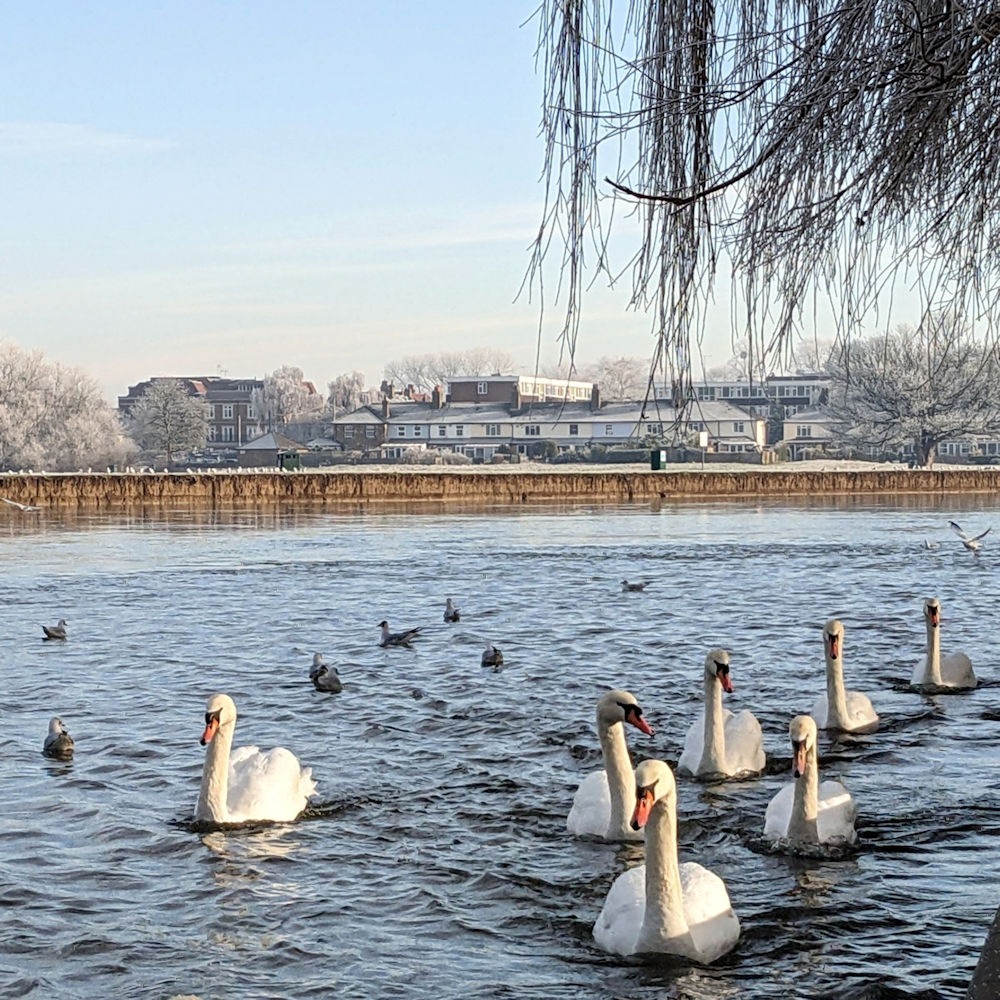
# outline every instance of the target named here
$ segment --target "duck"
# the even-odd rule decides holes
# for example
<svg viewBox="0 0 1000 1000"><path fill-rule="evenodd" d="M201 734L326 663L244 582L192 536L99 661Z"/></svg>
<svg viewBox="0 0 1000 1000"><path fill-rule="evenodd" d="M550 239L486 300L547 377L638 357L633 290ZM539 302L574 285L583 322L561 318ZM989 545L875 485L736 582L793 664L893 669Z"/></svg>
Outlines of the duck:
<svg viewBox="0 0 1000 1000"><path fill-rule="evenodd" d="M206 701L205 728L200 742L203 746L208 745L195 812L196 823L233 824L255 821L290 822L301 814L316 791L311 768L301 766L294 754L281 746L264 752L255 747L241 747L231 753L237 714L233 699L224 693L215 693Z"/></svg>
<svg viewBox="0 0 1000 1000"><path fill-rule="evenodd" d="M43 755L50 757L63 760L71 759L75 749L74 741L63 721L58 717L54 717L49 721L48 731L43 743Z"/></svg>
<svg viewBox="0 0 1000 1000"><path fill-rule="evenodd" d="M309 676L316 690L325 693L340 693L343 687L337 669L326 664L321 653L318 652L314 654L312 667L310 669Z"/></svg>
<svg viewBox="0 0 1000 1000"><path fill-rule="evenodd" d="M41 625L43 631L45 640L65 640L67 637L67 631L66 627L67 623L65 619L60 619L56 625L51 626Z"/></svg>
<svg viewBox="0 0 1000 1000"><path fill-rule="evenodd" d="M857 840L855 827L856 807L851 795L842 783L834 780L819 782L817 758L817 727L814 719L806 714L793 717L789 725L789 733L793 754L793 782L785 786L772 798L765 812L765 837L774 843L787 843L791 854L816 846L853 846Z"/></svg>
<svg viewBox="0 0 1000 1000"><path fill-rule="evenodd" d="M755 716L747 709L736 714L722 707L722 692L732 693L729 652L716 647L707 654L704 666L704 708L688 730L678 768L681 773L700 779L711 780L748 776L762 772L766 763L761 726Z"/></svg>
<svg viewBox="0 0 1000 1000"><path fill-rule="evenodd" d="M491 643L487 643L481 658L481 667L490 667L497 669L503 665L504 661L502 652Z"/></svg>
<svg viewBox="0 0 1000 1000"><path fill-rule="evenodd" d="M447 598L443 618L444 622L449 623L454 623L460 621L460 610L454 606L452 598Z"/></svg>
<svg viewBox="0 0 1000 1000"><path fill-rule="evenodd" d="M602 949L620 955L664 952L708 965L732 950L739 941L741 928L724 882L718 875L695 862L679 863L677 844L676 782L670 768L661 760L651 759L640 762L635 771L635 805L630 824L634 829L645 828L645 863L620 874L612 885L593 929L594 939Z"/></svg>
<svg viewBox="0 0 1000 1000"><path fill-rule="evenodd" d="M845 689L843 673L843 647L844 625L838 620L832 619L825 624L823 632L826 668L826 679L827 693L817 698L810 713L816 721L819 728L860 734L873 732L878 728L879 718L869 698L861 692Z"/></svg>
<svg viewBox="0 0 1000 1000"><path fill-rule="evenodd" d="M586 776L576 790L567 820L567 831L576 836L595 836L608 841L641 840L645 835L629 826L634 805L634 775L626 741L624 725L628 723L650 737L655 733L645 718L638 700L631 692L615 688L601 696L596 705L597 730L602 750L605 767Z"/></svg>
<svg viewBox="0 0 1000 1000"><path fill-rule="evenodd" d="M942 658L940 650L940 638L941 604L937 598L926 598L923 605L927 640L926 657L915 665L910 685L931 693L944 694L955 691L969 690L978 687L978 681L969 658L964 652L954 652Z"/></svg>
<svg viewBox="0 0 1000 1000"><path fill-rule="evenodd" d="M384 648L392 646L409 646L411 642L421 631L421 627L414 628L395 633L390 632L387 621L384 620L379 623L382 633L380 642L380 646Z"/></svg>
<svg viewBox="0 0 1000 1000"><path fill-rule="evenodd" d="M642 592L649 585L651 581L644 581L636 583L631 583L624 579L621 582L622 592Z"/></svg>

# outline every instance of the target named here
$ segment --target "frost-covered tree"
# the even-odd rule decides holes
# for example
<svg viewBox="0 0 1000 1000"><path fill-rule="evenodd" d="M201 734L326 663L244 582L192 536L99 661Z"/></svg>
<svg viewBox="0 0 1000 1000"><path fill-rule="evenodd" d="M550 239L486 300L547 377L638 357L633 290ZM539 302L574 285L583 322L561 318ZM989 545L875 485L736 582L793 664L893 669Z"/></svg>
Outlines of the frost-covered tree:
<svg viewBox="0 0 1000 1000"><path fill-rule="evenodd" d="M361 405L361 401L365 386L365 375L357 370L349 373L342 373L328 383L328 404L334 414L339 412L355 410Z"/></svg>
<svg viewBox="0 0 1000 1000"><path fill-rule="evenodd" d="M509 373L515 365L511 356L502 350L485 347L477 347L455 352L442 352L407 356L387 364L384 370L384 379L402 386L412 385L419 392L429 392L439 385L444 387L449 380L455 377Z"/></svg>
<svg viewBox="0 0 1000 1000"><path fill-rule="evenodd" d="M207 404L201 396L191 394L187 385L179 379L155 378L132 407L126 424L133 439L142 450L164 455L169 465L177 452L202 448L206 444L209 414Z"/></svg>
<svg viewBox="0 0 1000 1000"><path fill-rule="evenodd" d="M787 355L803 315L810 316L816 298L826 299L844 338L886 305L894 280L920 291L922 315L956 299L959 313L994 323L1000 312L1000 9L985 3L875 0L866 3L724 0L708 3L671 0L542 0L539 13L547 197L529 273L541 295L545 261L551 257L559 275L564 343L574 348L585 290L603 273L611 284L631 267L630 306L650 313L658 361L674 376L689 374L718 274L732 273L735 345L749 352L752 370L773 370L773 355Z"/></svg>
<svg viewBox="0 0 1000 1000"><path fill-rule="evenodd" d="M254 404L269 431L279 430L292 421L307 421L316 419L323 411L324 400L311 384L305 381L302 369L294 366L282 366L263 378L263 388L254 391Z"/></svg>
<svg viewBox="0 0 1000 1000"><path fill-rule="evenodd" d="M615 357L603 356L592 364L582 366L580 374L575 378L583 378L599 384L603 400L637 400L645 397L649 379L649 362L640 358L621 356Z"/></svg>
<svg viewBox="0 0 1000 1000"><path fill-rule="evenodd" d="M955 314L936 314L919 328L901 326L894 332L866 339L856 339L831 366L830 411L845 424L844 439L854 445L876 445L888 450L912 443L919 466L932 466L937 446L943 441L961 435L988 433L1000 420L1000 366L996 352L975 341Z"/></svg>
<svg viewBox="0 0 1000 1000"><path fill-rule="evenodd" d="M0 343L0 469L26 469L62 471L101 467L126 461L135 450L124 436L114 411L106 402L96 381L80 369L48 361L41 351L26 351L11 343Z"/></svg>

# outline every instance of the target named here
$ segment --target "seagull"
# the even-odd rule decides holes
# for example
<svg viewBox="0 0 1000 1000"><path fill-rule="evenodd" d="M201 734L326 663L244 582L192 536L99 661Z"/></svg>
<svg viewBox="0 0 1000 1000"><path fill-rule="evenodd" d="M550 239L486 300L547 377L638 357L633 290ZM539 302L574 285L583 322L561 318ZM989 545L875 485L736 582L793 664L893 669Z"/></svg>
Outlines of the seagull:
<svg viewBox="0 0 1000 1000"><path fill-rule="evenodd" d="M63 618L55 626L41 626L45 635L45 640L63 640L67 639L66 622Z"/></svg>
<svg viewBox="0 0 1000 1000"><path fill-rule="evenodd" d="M641 592L649 585L650 581L645 581L638 583L630 583L626 580L622 580L622 592Z"/></svg>
<svg viewBox="0 0 1000 1000"><path fill-rule="evenodd" d="M380 643L380 647L399 646L409 646L411 641L416 637L421 630L421 627L414 628L397 633L390 632L387 621L384 620L379 623L382 631L382 637Z"/></svg>
<svg viewBox="0 0 1000 1000"><path fill-rule="evenodd" d="M50 721L48 731L43 744L43 755L50 757L66 760L72 757L74 750L74 742L62 720L54 716Z"/></svg>
<svg viewBox="0 0 1000 1000"><path fill-rule="evenodd" d="M933 542L925 539L924 546L926 550L937 550L940 546L940 542Z"/></svg>
<svg viewBox="0 0 1000 1000"><path fill-rule="evenodd" d="M446 605L444 613L444 622L458 622L460 619L460 610L454 607L452 599L448 598L446 601Z"/></svg>
<svg viewBox="0 0 1000 1000"><path fill-rule="evenodd" d="M969 536L955 521L950 521L949 524L953 531L959 536L965 549L973 552L974 556L978 557L980 545L979 541L992 530L988 528L980 534L975 536Z"/></svg>
<svg viewBox="0 0 1000 1000"><path fill-rule="evenodd" d="M20 503L4 497L0 497L0 501L21 511L26 512L36 512L42 509L38 506L37 506Z"/></svg>
<svg viewBox="0 0 1000 1000"><path fill-rule="evenodd" d="M481 665L484 667L491 667L495 670L499 669L504 663L502 652L491 643L487 643L486 647L481 658Z"/></svg>
<svg viewBox="0 0 1000 1000"><path fill-rule="evenodd" d="M313 658L313 663L309 675L317 691L329 693L340 693L343 686L336 668L331 667L324 663L322 653L316 652Z"/></svg>

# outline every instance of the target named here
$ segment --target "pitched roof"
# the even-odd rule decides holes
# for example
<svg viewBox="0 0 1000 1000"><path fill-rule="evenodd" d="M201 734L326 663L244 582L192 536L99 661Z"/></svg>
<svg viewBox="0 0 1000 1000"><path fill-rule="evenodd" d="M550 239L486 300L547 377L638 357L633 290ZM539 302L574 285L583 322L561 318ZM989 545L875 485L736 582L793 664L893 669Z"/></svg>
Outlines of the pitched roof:
<svg viewBox="0 0 1000 1000"><path fill-rule="evenodd" d="M307 451L304 447L297 442L286 436L276 432L271 432L250 441L240 447L238 451Z"/></svg>

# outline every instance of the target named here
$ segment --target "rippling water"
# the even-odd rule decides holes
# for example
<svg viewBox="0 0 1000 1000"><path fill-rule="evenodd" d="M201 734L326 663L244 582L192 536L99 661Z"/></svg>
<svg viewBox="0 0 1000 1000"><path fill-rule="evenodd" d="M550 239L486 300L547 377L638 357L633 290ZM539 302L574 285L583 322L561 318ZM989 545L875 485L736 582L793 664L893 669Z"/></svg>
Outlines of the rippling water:
<svg viewBox="0 0 1000 1000"><path fill-rule="evenodd" d="M999 710L994 649L1000 538L975 561L946 529L951 516L978 531L998 518L998 505L988 498L795 504L745 503L446 512L181 512L143 517L7 515L0 519L0 663L5 689L0 761L0 996L58 998L199 996L205 998L395 997L961 998L1000 896ZM722 874L744 929L738 949L711 967L615 959L596 948L590 930L614 876L641 859L641 849L572 839L563 828L575 786L600 760L592 710L603 689L626 686L640 698L657 736L628 733L634 755L675 761L700 698L703 655L716 644L732 650L733 708L750 707L762 721L770 767L760 780L724 785L679 784L681 854ZM792 859L767 853L759 842L766 802L790 776L787 722L824 690L820 625L832 615L844 620L847 683L869 693L884 722L878 734L834 743L821 736L821 775L843 779L859 805L860 852L844 862ZM199 744L206 696L218 689L233 695L240 712L235 744L286 745L314 769L320 792L314 809L296 824L198 834L190 825L204 753ZM922 598L942 599L944 650L966 649L986 684L967 696L925 698L904 688L923 646ZM50 762L39 753L49 718L63 717L78 745L72 763ZM319 696L307 681L314 650L338 666L346 689L338 696ZM378 621L399 627L426 624L426 637L411 650L377 648ZM507 666L498 674L478 666L486 639L503 649ZM40 624L68 619L69 641L42 642ZM645 594L620 594L621 578L653 580ZM457 626L440 621L446 595L464 612Z"/></svg>

